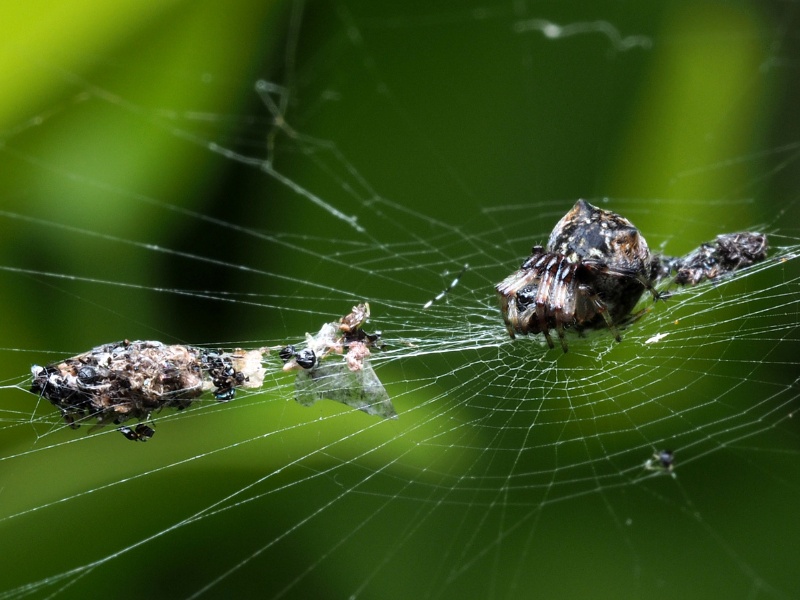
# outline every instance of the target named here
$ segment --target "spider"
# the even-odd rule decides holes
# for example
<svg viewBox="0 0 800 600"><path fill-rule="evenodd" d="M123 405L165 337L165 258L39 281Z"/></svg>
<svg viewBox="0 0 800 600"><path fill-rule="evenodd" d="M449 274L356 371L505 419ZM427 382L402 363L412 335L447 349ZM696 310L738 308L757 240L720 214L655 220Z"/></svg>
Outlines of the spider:
<svg viewBox="0 0 800 600"><path fill-rule="evenodd" d="M496 286L504 322L510 336L542 333L550 348L554 347L550 332L556 330L564 353L568 350L564 332L571 328L579 333L606 326L620 342L618 329L637 319L643 312L630 314L646 289L655 300L669 298L670 292L656 292L653 285L675 273L672 283L679 285L694 285L706 280L712 280L765 259L768 251L767 236L757 232L744 232L720 235L683 257L651 256L645 239L630 221L612 212L600 209L583 200L578 200L571 210L558 222L549 237L546 248L536 244L522 266Z"/></svg>
<svg viewBox="0 0 800 600"><path fill-rule="evenodd" d="M661 296L652 288L658 270L644 238L630 221L612 212L600 209L583 200L578 200L571 210L558 222L551 233L546 248L535 244L530 255L519 268L496 286L504 322L510 336L542 333L550 348L554 347L550 331L556 330L564 353L569 351L564 332L569 328L579 332L605 326L609 328L617 341L621 339L617 328L632 319L629 315L645 290L649 290L655 300Z"/></svg>

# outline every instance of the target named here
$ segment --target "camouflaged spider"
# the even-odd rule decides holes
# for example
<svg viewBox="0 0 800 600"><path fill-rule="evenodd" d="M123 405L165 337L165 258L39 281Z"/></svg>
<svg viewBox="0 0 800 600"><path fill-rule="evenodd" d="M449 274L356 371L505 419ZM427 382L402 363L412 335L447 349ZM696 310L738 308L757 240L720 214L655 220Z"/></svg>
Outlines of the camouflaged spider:
<svg viewBox="0 0 800 600"><path fill-rule="evenodd" d="M579 199L574 206L556 225L551 233L546 248L536 245L521 267L496 286L504 322L510 336L542 333L551 349L554 345L549 331L556 330L564 353L568 350L564 330L573 329L579 333L607 326L619 343L619 328L637 319L643 312L630 314L646 289L656 300L669 297L669 292L655 292L653 285L677 272L671 283L682 285L694 285L705 280L713 280L766 258L768 247L766 235L754 231L720 235L682 258L651 255L645 239L630 221L612 212L600 209Z"/></svg>
<svg viewBox="0 0 800 600"><path fill-rule="evenodd" d="M546 248L536 245L521 267L497 285L503 318L510 336L542 333L551 349L555 347L549 331L556 330L564 353L569 349L564 335L567 328L580 332L604 326L611 330L616 340L621 341L617 327L628 322L630 313L645 290L649 290L655 299L660 298L653 288L656 269L645 239L630 221L612 212L600 209L583 200L578 200L572 209L558 222L550 235Z"/></svg>

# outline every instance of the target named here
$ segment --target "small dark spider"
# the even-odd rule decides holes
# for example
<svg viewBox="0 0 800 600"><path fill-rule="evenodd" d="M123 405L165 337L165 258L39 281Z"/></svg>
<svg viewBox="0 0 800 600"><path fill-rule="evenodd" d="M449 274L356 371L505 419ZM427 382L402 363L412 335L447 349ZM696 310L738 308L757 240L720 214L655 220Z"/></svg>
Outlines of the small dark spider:
<svg viewBox="0 0 800 600"><path fill-rule="evenodd" d="M510 336L542 333L551 349L555 347L549 331L556 330L564 353L568 350L564 330L573 329L579 332L607 326L620 342L618 327L630 321L630 313L645 290L649 290L655 299L660 298L653 288L656 275L655 263L644 238L630 221L612 212L600 209L583 200L578 200L574 206L556 225L550 235L546 248L534 246L530 257L523 262L520 268L497 285L503 318Z"/></svg>
<svg viewBox="0 0 800 600"><path fill-rule="evenodd" d="M118 430L128 439L132 441L142 441L144 442L153 437L155 430L143 423L139 423L133 428L125 426L119 428Z"/></svg>

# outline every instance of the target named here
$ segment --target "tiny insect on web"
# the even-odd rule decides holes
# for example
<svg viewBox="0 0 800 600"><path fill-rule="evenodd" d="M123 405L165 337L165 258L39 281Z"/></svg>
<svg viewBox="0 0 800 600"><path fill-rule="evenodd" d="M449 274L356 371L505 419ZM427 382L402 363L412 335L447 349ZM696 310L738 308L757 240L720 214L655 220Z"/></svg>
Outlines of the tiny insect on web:
<svg viewBox="0 0 800 600"><path fill-rule="evenodd" d="M644 468L648 471L654 471L668 473L674 478L676 477L674 470L675 466L674 461L674 452L668 449L664 449L653 453L652 457L645 461Z"/></svg>

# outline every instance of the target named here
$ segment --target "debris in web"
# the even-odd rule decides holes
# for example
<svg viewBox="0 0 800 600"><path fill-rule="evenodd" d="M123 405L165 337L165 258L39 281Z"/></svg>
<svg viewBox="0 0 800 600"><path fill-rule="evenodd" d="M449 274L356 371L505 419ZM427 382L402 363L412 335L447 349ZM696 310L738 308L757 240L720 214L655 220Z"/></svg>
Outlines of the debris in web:
<svg viewBox="0 0 800 600"><path fill-rule="evenodd" d="M673 282L680 285L695 285L705 280L713 280L732 273L742 268L750 266L765 259L768 251L767 235L756 232L740 232L717 236L713 241L705 243L682 258L662 257L658 266L662 278L676 272Z"/></svg>
<svg viewBox="0 0 800 600"><path fill-rule="evenodd" d="M97 346L85 353L45 366L33 365L31 392L47 399L60 410L65 421L74 429L82 423L95 419L97 427L110 424L120 425L131 419L148 420L152 413L166 408L185 409L205 392L210 390L219 402L233 400L237 388L258 388L262 386L265 372L261 362L266 349L225 351L184 345L166 345L157 341L125 341ZM145 441L155 433L150 427L141 423L135 427L120 426L119 430L128 440Z"/></svg>
<svg viewBox="0 0 800 600"><path fill-rule="evenodd" d="M369 359L372 349L380 349L382 345L380 332L368 333L362 328L370 316L369 303L355 305L349 314L336 321L324 324L316 335L306 334L306 347L299 350L293 345L289 345L280 350L279 355L284 363L284 371L297 371L295 383L295 401L304 406L311 406L320 400L327 399L342 403L372 415L394 419L398 416L385 388L376 374Z"/></svg>
<svg viewBox="0 0 800 600"><path fill-rule="evenodd" d="M393 419L397 419L397 414L383 385L375 373L373 367L368 363L361 369L352 372L343 363L325 364L311 370L298 372L295 384L296 401L304 406L310 406L323 399L327 399L342 403L372 415Z"/></svg>

